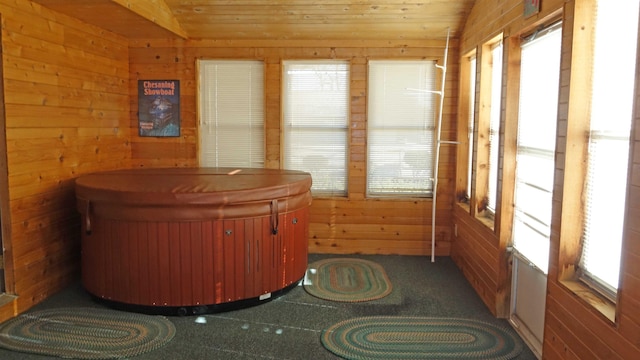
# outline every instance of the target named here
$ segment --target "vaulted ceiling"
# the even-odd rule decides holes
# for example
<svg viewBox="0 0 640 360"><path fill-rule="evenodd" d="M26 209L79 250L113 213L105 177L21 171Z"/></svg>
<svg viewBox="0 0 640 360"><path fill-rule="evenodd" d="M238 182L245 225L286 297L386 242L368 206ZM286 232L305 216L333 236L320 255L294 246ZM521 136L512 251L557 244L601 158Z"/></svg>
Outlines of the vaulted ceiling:
<svg viewBox="0 0 640 360"><path fill-rule="evenodd" d="M132 39L176 37L190 39L303 40L364 40L377 39L402 40L445 39L449 29L451 37L458 37L476 0L265 0L31 0L43 6Z"/></svg>

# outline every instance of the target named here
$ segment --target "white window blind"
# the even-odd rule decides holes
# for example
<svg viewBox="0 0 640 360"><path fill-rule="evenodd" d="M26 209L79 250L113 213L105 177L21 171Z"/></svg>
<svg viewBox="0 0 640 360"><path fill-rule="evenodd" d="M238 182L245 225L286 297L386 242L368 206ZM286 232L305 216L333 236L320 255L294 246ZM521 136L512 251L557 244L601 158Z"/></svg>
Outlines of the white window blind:
<svg viewBox="0 0 640 360"><path fill-rule="evenodd" d="M199 74L199 128L198 132L199 140L199 164L203 167L209 166L216 167L264 167L264 64L260 61L199 60L198 64Z"/></svg>
<svg viewBox="0 0 640 360"><path fill-rule="evenodd" d="M477 61L475 55L469 58L469 65L470 69L469 74L469 98L468 131L468 152L467 175L467 180L466 195L467 199L470 199L471 195L472 173L473 163L474 128L475 101L476 91L476 65Z"/></svg>
<svg viewBox="0 0 640 360"><path fill-rule="evenodd" d="M503 46L501 40L491 48L492 64L491 79L491 101L489 141L488 187L487 191L488 199L487 207L490 213L495 213L496 208L497 196L498 170L499 166L499 140L502 91L502 62Z"/></svg>
<svg viewBox="0 0 640 360"><path fill-rule="evenodd" d="M516 164L515 203L514 225L512 234L514 248L543 272L547 273L550 241L550 226L552 214L552 198L555 164L554 158L556 137L558 93L559 83L562 33L561 24L557 24L537 33L523 43L521 51L521 66Z"/></svg>
<svg viewBox="0 0 640 360"><path fill-rule="evenodd" d="M613 297L618 287L620 267L621 246L624 222L629 160L629 149L635 74L638 15L638 0L616 1L607 1L599 0L597 4L591 110L590 138L586 187L585 223L583 238L583 249L580 266L587 281L594 283L607 293Z"/></svg>
<svg viewBox="0 0 640 360"><path fill-rule="evenodd" d="M284 127L284 167L288 169L302 170L311 173L313 181L312 190L315 196L346 196L347 160L347 143L350 96L349 84L350 80L349 61L284 61L283 95Z"/></svg>
<svg viewBox="0 0 640 360"><path fill-rule="evenodd" d="M435 86L435 61L369 61L367 151L367 194L372 196L399 195L422 196L431 195L432 191L433 163L436 97L433 93Z"/></svg>

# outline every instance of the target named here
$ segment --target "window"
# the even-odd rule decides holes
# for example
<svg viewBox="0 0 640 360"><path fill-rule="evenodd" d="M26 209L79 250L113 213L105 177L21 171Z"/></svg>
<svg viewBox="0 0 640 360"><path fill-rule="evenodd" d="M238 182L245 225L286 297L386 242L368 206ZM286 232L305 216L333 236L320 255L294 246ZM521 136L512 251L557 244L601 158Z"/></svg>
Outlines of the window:
<svg viewBox="0 0 640 360"><path fill-rule="evenodd" d="M435 78L435 61L369 61L367 144L367 196L395 196L399 195L418 196L430 195L432 191L434 132L436 111Z"/></svg>
<svg viewBox="0 0 640 360"><path fill-rule="evenodd" d="M583 249L580 261L580 269L583 280L596 287L614 300L618 286L620 266L622 232L624 224L626 190L628 176L629 152L635 72L638 17L638 0L617 2L601 0L597 2L594 49L590 133L586 184L585 221L583 232ZM612 67L612 54L615 54L615 63Z"/></svg>
<svg viewBox="0 0 640 360"><path fill-rule="evenodd" d="M349 63L345 61L284 61L283 94L283 109L284 127L283 134L284 154L283 163L285 168L310 172L313 179L312 191L314 195L329 196L345 196L347 191L347 149L350 89Z"/></svg>
<svg viewBox="0 0 640 360"><path fill-rule="evenodd" d="M457 136L460 141L457 150L457 165L456 196L459 203L469 204L471 198L473 169L473 156L475 109L476 81L476 51L474 50L461 58L458 118L458 124L467 124L467 127L463 126L458 127Z"/></svg>
<svg viewBox="0 0 640 360"><path fill-rule="evenodd" d="M469 65L470 69L469 74L469 90L468 123L468 131L467 136L468 142L467 157L467 176L466 195L466 199L469 200L471 196L472 170L473 168L473 155L474 133L475 108L476 68L476 57L475 54L469 58Z"/></svg>
<svg viewBox="0 0 640 360"><path fill-rule="evenodd" d="M225 167L264 167L264 71L263 62L257 61L199 60L198 64L199 78L199 162L200 166Z"/></svg>
<svg viewBox="0 0 640 360"><path fill-rule="evenodd" d="M491 81L491 100L489 128L489 158L488 167L487 208L491 214L495 214L497 198L498 168L499 158L499 148L501 104L502 82L502 40L491 47L491 57L493 65L491 73L492 80Z"/></svg>
<svg viewBox="0 0 640 360"><path fill-rule="evenodd" d="M497 208L498 188L498 176L500 153L500 129L502 106L502 80L503 66L502 56L503 50L502 33L482 45L480 60L480 76L479 103L476 133L476 155L474 164L475 168L475 195L470 205L476 207L470 211L488 226L495 228L494 216Z"/></svg>
<svg viewBox="0 0 640 360"><path fill-rule="evenodd" d="M550 242L550 228L555 166L555 150L562 33L561 23L557 23L541 31L538 31L523 41L521 47L519 108L516 158L515 205L513 233L513 244L516 251L522 255L544 273L548 271L548 261Z"/></svg>

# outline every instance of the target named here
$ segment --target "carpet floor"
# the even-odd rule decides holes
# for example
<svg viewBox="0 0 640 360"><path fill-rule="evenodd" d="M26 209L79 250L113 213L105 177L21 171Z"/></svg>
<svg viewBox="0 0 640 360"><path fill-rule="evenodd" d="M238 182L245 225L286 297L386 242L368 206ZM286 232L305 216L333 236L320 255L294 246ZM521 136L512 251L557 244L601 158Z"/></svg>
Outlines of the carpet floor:
<svg viewBox="0 0 640 360"><path fill-rule="evenodd" d="M176 336L163 348L131 358L136 360L191 359L197 360L214 359L292 359L311 359L318 360L339 358L323 347L320 337L322 330L340 321L356 317L382 315L468 318L508 327L508 321L494 318L449 257L438 257L433 264L428 257L384 255L368 256L348 255L376 262L384 268L393 286L392 293L381 299L360 303L341 303L320 299L310 295L300 285L281 297L254 307L202 316L169 317L176 327ZM104 307L93 301L80 284L75 284L34 307L31 311L62 307ZM51 359L47 356L14 352L0 348L0 360L28 360ZM522 360L536 360L535 356L524 344L524 349L517 359ZM308 263L327 258L341 256L310 254Z"/></svg>

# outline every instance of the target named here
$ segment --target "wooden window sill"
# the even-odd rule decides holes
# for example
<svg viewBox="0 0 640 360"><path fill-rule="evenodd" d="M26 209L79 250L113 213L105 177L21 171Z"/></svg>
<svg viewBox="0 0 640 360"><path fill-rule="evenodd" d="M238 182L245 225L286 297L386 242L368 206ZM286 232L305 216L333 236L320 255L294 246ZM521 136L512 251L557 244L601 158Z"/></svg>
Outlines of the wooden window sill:
<svg viewBox="0 0 640 360"><path fill-rule="evenodd" d="M464 202L457 202L456 204L460 207L464 209L466 211L464 212L470 213L470 205L468 203Z"/></svg>
<svg viewBox="0 0 640 360"><path fill-rule="evenodd" d="M480 221L483 224L492 230L492 231L495 230L495 223L494 219L487 216L483 213L476 215L476 219Z"/></svg>
<svg viewBox="0 0 640 360"><path fill-rule="evenodd" d="M576 295L595 309L613 324L615 324L616 304L613 302L607 299L591 288L579 281L573 280L563 280L559 282Z"/></svg>

